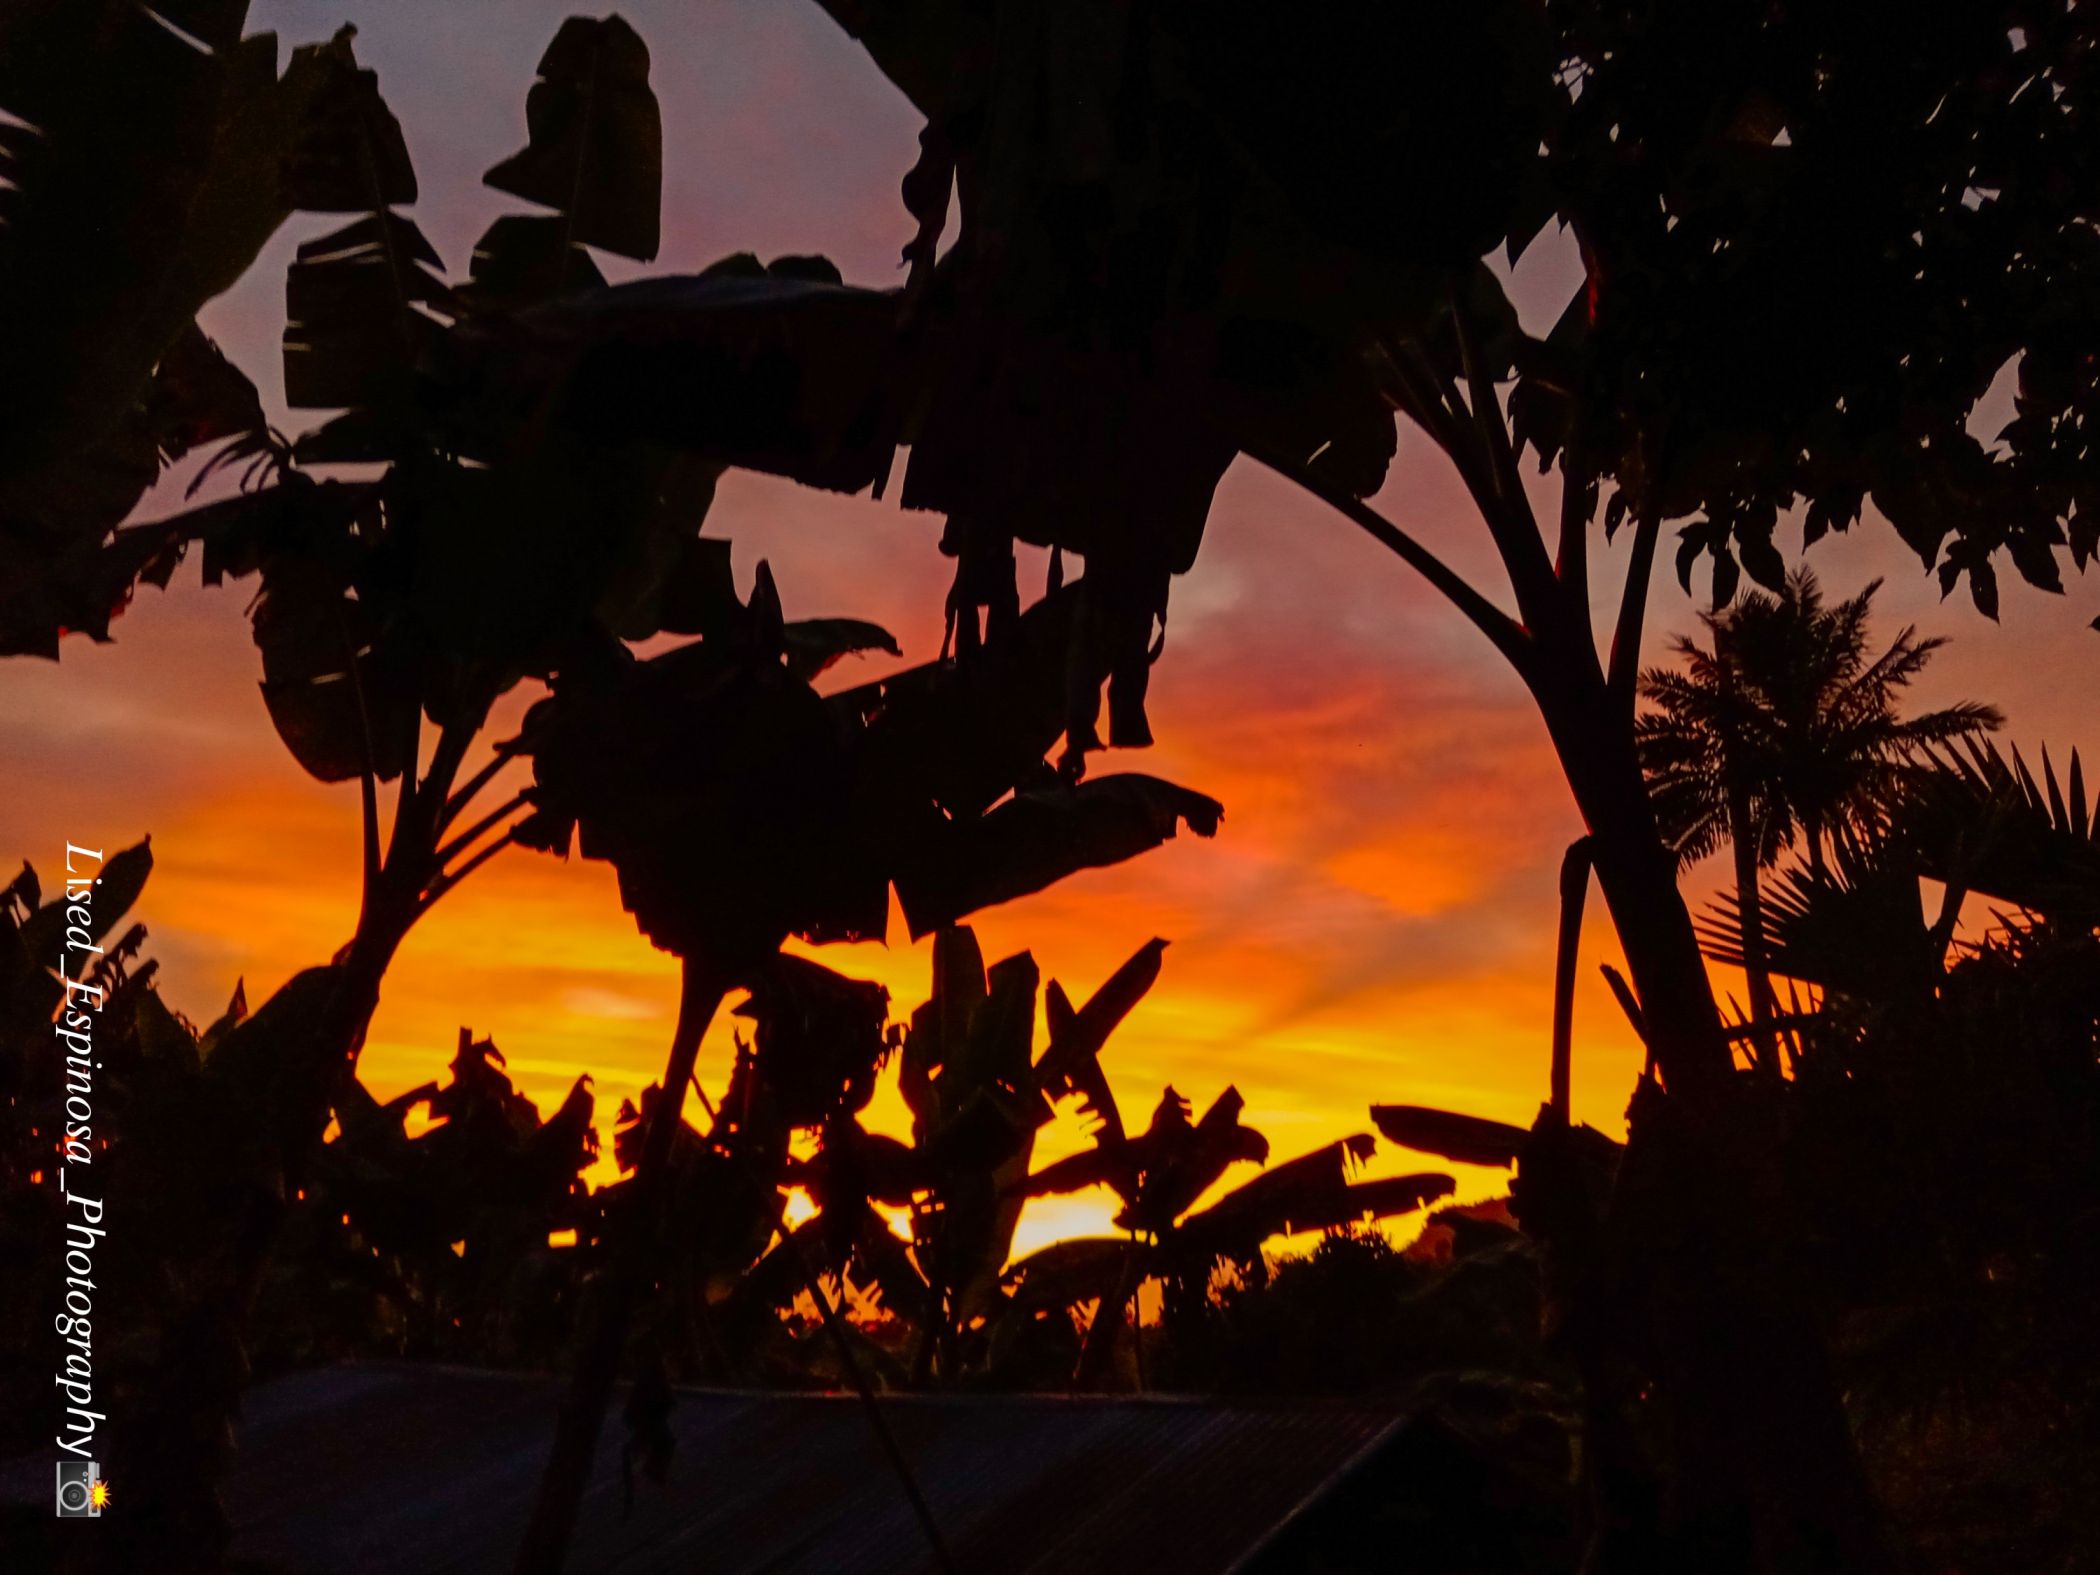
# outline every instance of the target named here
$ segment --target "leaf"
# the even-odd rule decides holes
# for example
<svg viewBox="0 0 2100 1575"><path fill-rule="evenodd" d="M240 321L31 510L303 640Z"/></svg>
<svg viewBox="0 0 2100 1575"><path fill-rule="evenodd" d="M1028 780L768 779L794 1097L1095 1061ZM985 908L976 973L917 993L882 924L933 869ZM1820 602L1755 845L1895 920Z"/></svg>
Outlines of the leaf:
<svg viewBox="0 0 2100 1575"><path fill-rule="evenodd" d="M293 207L311 212L366 213L415 202L418 194L416 178L399 124L380 95L376 73L357 66L353 46L356 29L346 25L325 45L306 46L296 51L288 74L305 74L312 78L310 105L304 131L286 172L285 191Z"/></svg>
<svg viewBox="0 0 2100 1575"><path fill-rule="evenodd" d="M1154 937L1127 959L1075 1013L1057 982L1051 981L1045 1007L1050 1041L1035 1068L1037 1086L1053 1100L1076 1088L1085 1099L1085 1107L1103 1123L1097 1141L1112 1149L1125 1138L1120 1112L1098 1058L1108 1038L1157 980L1168 941Z"/></svg>
<svg viewBox="0 0 2100 1575"><path fill-rule="evenodd" d="M1112 1184L1120 1175L1126 1162L1103 1146L1080 1151L1048 1164L1026 1178L1023 1195L1029 1197L1067 1195L1099 1185Z"/></svg>
<svg viewBox="0 0 2100 1575"><path fill-rule="evenodd" d="M176 340L156 366L147 395L147 408L164 462L176 460L195 449L218 440L260 431L267 423L254 385L193 322Z"/></svg>
<svg viewBox="0 0 2100 1575"><path fill-rule="evenodd" d="M70 945L68 930L83 929L89 943L99 943L111 934L139 899L154 864L149 836L137 844L112 854L99 867L82 866L82 871L92 882L83 905L75 902L63 888L28 918L20 931L23 948L40 967L55 967ZM77 978L83 973L80 961L69 964L67 971ZM73 909L84 905L87 921L82 925Z"/></svg>
<svg viewBox="0 0 2100 1575"><path fill-rule="evenodd" d="M2061 571L2055 556L2055 543L2046 535L2015 529L2007 535L2007 547L2022 578L2035 587L2056 594L2063 594L2064 586Z"/></svg>
<svg viewBox="0 0 2100 1575"><path fill-rule="evenodd" d="M1758 584L1776 593L1784 591L1787 573L1784 559L1768 536L1738 535L1738 548L1743 566Z"/></svg>
<svg viewBox="0 0 2100 1575"><path fill-rule="evenodd" d="M915 939L984 907L1033 893L1079 870L1116 864L1170 841L1184 822L1197 836L1214 836L1223 810L1218 801L1158 779L1133 773L1091 779L1078 785L1026 790L977 820L927 829L915 847L900 849L892 878Z"/></svg>
<svg viewBox="0 0 2100 1575"><path fill-rule="evenodd" d="M253 635L263 659L262 692L274 726L300 766L322 782L355 780L370 766L378 780L391 780L401 772L406 738L419 704L407 672L364 602L346 596L346 586L316 564L294 558L267 573L253 621Z"/></svg>
<svg viewBox="0 0 2100 1575"><path fill-rule="evenodd" d="M626 21L611 15L602 19L568 17L543 55L527 101L528 146L484 175L485 185L562 211L575 243L598 246L641 261L653 260L658 251L661 172L661 128L657 102L649 84L650 53Z"/></svg>
<svg viewBox="0 0 2100 1575"><path fill-rule="evenodd" d="M1462 1164L1506 1167L1514 1164L1529 1136L1525 1129L1506 1123L1424 1107L1400 1105L1372 1105L1370 1113L1379 1132L1399 1146L1437 1155Z"/></svg>
<svg viewBox="0 0 2100 1575"><path fill-rule="evenodd" d="M245 992L245 977L237 980L236 987L224 1013L210 1025L196 1040L197 1054L207 1058L226 1037L250 1015Z"/></svg>
<svg viewBox="0 0 2100 1575"><path fill-rule="evenodd" d="M887 1053L884 1029L888 1013L888 992L879 984L847 977L808 959L780 954L749 981L750 997L735 1013L756 1022L755 1065L778 1101L781 1117L794 1126L813 1126L834 1113L864 1110L873 1094L877 1069Z"/></svg>
<svg viewBox="0 0 2100 1575"><path fill-rule="evenodd" d="M789 671L804 682L811 682L846 656L875 651L898 658L903 654L894 637L876 624L841 617L793 621L785 626L786 661Z"/></svg>
<svg viewBox="0 0 2100 1575"><path fill-rule="evenodd" d="M657 278L562 296L514 317L474 325L455 345L466 377L501 409L529 408L545 401L569 430L601 440L657 443L719 463L779 474L809 485L851 492L867 488L888 473L895 444L894 296L796 276L728 272Z"/></svg>
<svg viewBox="0 0 2100 1575"><path fill-rule="evenodd" d="M1290 1160L1242 1185L1212 1206L1186 1219L1177 1232L1178 1241L1203 1253L1252 1258L1264 1240L1276 1235L1342 1226L1371 1215L1379 1217L1409 1212L1456 1189L1452 1177L1436 1174L1409 1176L1352 1186L1347 1181L1349 1167L1370 1157L1376 1140L1361 1133Z"/></svg>
<svg viewBox="0 0 2100 1575"><path fill-rule="evenodd" d="M1044 758L1065 728L1081 615L1081 583L1077 582L1039 601L965 660L933 661L831 696L832 707L861 725L863 774L887 815L908 815L930 802L946 816L962 819L978 816L1020 786L1045 776Z"/></svg>
<svg viewBox="0 0 2100 1575"><path fill-rule="evenodd" d="M570 292L604 287L606 281L587 251L573 243L567 217L508 215L498 218L476 243L470 261L471 285L462 293L478 308L510 309Z"/></svg>
<svg viewBox="0 0 2100 1575"><path fill-rule="evenodd" d="M377 210L333 233L301 245L286 279L287 322L283 341L286 402L296 408L331 408L390 403L404 396L411 373L432 353L442 326L425 308L448 309L450 292L435 271L437 256L415 223L388 210Z"/></svg>
<svg viewBox="0 0 2100 1575"><path fill-rule="evenodd" d="M1001 1275L1002 1282L1014 1288L1013 1306L1022 1313L1038 1308L1061 1308L1111 1295L1133 1253L1143 1250L1121 1237L1081 1237L1058 1241L1016 1262Z"/></svg>

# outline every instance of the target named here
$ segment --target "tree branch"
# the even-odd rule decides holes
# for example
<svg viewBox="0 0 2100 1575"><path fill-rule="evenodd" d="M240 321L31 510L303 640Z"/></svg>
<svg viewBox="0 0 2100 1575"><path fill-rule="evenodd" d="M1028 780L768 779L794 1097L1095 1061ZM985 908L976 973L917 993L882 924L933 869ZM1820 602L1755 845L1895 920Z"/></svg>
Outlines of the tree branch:
<svg viewBox="0 0 2100 1575"><path fill-rule="evenodd" d="M502 806L483 817L470 828L440 846L433 856L433 863L440 869L459 853L471 845L503 819L529 802L529 793L521 790Z"/></svg>
<svg viewBox="0 0 2100 1575"><path fill-rule="evenodd" d="M1646 602L1661 521L1650 511L1644 511L1636 523L1636 533L1610 652L1608 686L1610 699L1621 712L1630 715L1634 707Z"/></svg>
<svg viewBox="0 0 2100 1575"><path fill-rule="evenodd" d="M1589 481L1580 481L1563 463L1562 492L1554 573L1561 582L1574 586L1586 618L1588 606L1588 528L1595 511L1596 499Z"/></svg>
<svg viewBox="0 0 2100 1575"><path fill-rule="evenodd" d="M417 905L418 914L426 912L441 898L485 863L516 841L516 829L515 825L500 838L484 846L454 870L440 873L429 885Z"/></svg>
<svg viewBox="0 0 2100 1575"><path fill-rule="evenodd" d="M1571 1089L1573 998L1584 908L1592 866L1592 843L1587 835L1571 844L1564 855L1559 878L1560 916L1557 940L1549 1084L1549 1105L1563 1124L1571 1121Z"/></svg>
<svg viewBox="0 0 2100 1575"><path fill-rule="evenodd" d="M436 830L440 833L447 829L472 800L508 765L518 757L516 752L499 747L494 758L450 796L436 823Z"/></svg>
<svg viewBox="0 0 2100 1575"><path fill-rule="evenodd" d="M1484 477L1468 483L1496 544L1526 622L1536 627L1545 625L1557 583L1538 526L1519 476L1492 378L1485 372L1471 324L1454 292L1447 298L1466 380L1472 420L1486 462Z"/></svg>
<svg viewBox="0 0 2100 1575"><path fill-rule="evenodd" d="M360 793L362 820L362 870L364 899L369 901L380 871L377 789L376 751L370 713L359 667L358 654L338 603L335 613L336 627L346 655L346 665L359 718Z"/></svg>
<svg viewBox="0 0 2100 1575"><path fill-rule="evenodd" d="M1412 567L1478 628L1528 682L1532 661L1531 639L1525 630L1422 544L1364 503L1318 478L1302 466L1263 452L1249 450L1250 456L1334 508Z"/></svg>

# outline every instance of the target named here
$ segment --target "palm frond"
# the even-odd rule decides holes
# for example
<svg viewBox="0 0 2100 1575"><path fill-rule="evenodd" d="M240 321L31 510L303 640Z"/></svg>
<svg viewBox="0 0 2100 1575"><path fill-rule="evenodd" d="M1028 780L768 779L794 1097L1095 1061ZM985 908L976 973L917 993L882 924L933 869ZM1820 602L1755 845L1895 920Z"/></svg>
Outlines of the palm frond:
<svg viewBox="0 0 2100 1575"><path fill-rule="evenodd" d="M1897 816L1899 832L1928 875L2036 912L2086 922L2100 917L2100 824L2085 785L2081 756L2073 749L2066 779L2061 779L2045 748L2039 782L2015 745L2008 753L1970 733L1939 748L1923 747Z"/></svg>

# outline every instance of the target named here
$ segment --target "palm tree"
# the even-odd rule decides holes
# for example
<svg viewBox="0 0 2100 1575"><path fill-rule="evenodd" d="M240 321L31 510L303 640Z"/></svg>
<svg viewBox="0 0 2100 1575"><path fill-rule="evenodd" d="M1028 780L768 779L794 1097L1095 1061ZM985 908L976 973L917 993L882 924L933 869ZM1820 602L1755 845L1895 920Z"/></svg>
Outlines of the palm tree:
<svg viewBox="0 0 2100 1575"><path fill-rule="evenodd" d="M1703 615L1712 648L1680 636L1672 645L1682 670L1655 668L1643 673L1639 689L1652 708L1637 718L1636 737L1658 820L1683 869L1729 842L1733 854L1753 1020L1762 1022L1770 1011L1770 988L1758 888L1758 874L1799 841L1814 879L1823 879L1831 843L1881 824L1919 747L1996 730L2003 718L1992 706L1966 702L1905 719L1898 712L1898 698L1946 641L1920 638L1907 625L1879 657L1869 660L1868 620L1879 579L1835 607L1827 607L1813 572L1799 567L1776 595L1752 592L1723 613Z"/></svg>

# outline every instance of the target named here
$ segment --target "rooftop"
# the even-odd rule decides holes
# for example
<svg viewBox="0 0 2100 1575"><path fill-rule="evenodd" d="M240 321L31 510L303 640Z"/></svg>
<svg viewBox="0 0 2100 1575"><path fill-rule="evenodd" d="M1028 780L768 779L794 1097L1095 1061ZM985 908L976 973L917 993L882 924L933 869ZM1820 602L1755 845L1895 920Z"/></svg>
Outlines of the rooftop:
<svg viewBox="0 0 2100 1575"><path fill-rule="evenodd" d="M907 1395L880 1402L960 1569L967 1575L1147 1570L1197 1575L1249 1570L1266 1547L1400 1430L1404 1415L1395 1405L1100 1397ZM239 1460L226 1497L243 1563L311 1575L508 1570L551 1434L559 1380L405 1364L364 1364L295 1374L259 1387L247 1400ZM930 1568L925 1542L855 1396L679 1390L669 1424L678 1441L664 1486L637 1479L628 1509L620 1458L626 1430L610 1415L571 1555L574 1572L809 1572L813 1575L903 1575Z"/></svg>

